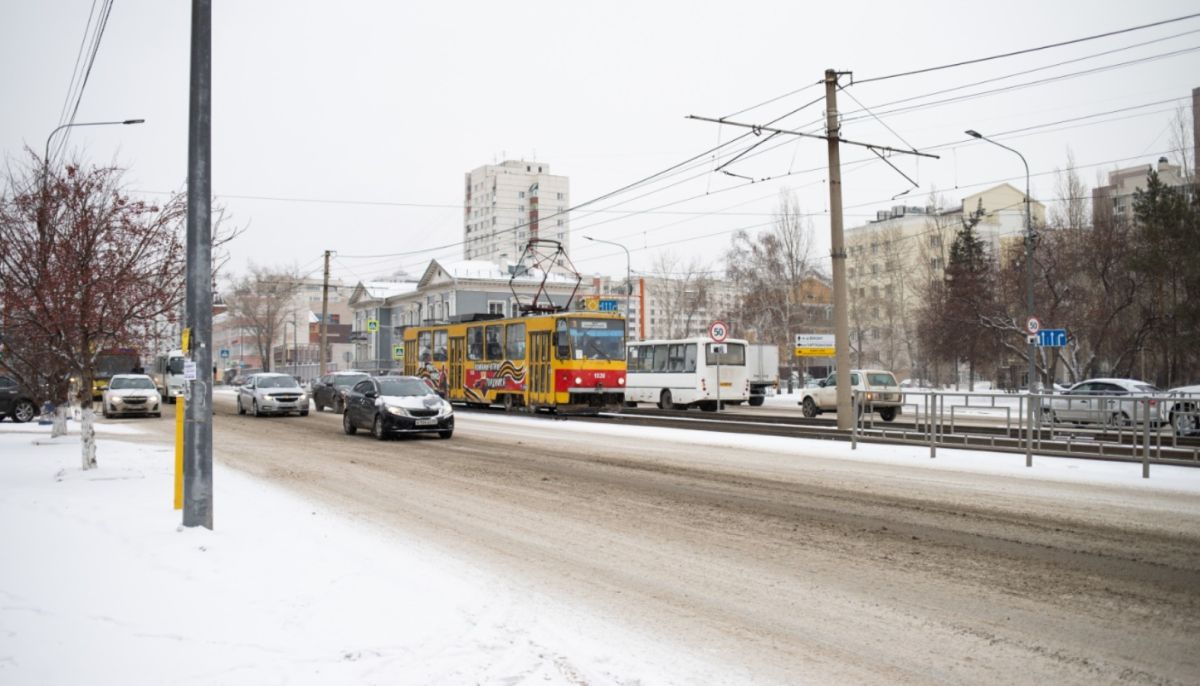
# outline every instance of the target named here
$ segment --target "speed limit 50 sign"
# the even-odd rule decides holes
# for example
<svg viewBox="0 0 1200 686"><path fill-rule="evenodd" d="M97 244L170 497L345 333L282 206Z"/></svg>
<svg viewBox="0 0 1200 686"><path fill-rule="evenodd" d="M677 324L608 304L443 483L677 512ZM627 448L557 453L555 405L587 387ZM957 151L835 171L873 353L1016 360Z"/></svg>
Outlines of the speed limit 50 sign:
<svg viewBox="0 0 1200 686"><path fill-rule="evenodd" d="M728 336L728 327L725 322L718 320L711 323L709 327L709 337L715 342L720 343L725 341Z"/></svg>

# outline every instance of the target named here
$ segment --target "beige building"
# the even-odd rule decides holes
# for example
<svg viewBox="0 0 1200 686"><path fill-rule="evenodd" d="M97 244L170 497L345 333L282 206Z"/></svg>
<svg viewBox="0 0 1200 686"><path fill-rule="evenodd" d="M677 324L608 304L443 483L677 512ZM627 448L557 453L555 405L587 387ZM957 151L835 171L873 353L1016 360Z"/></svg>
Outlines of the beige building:
<svg viewBox="0 0 1200 686"><path fill-rule="evenodd" d="M917 316L928 284L943 279L951 247L965 215L982 210L982 216L975 229L994 258L1020 244L1025 234L1025 194L1020 190L1006 183L962 198L962 205L950 208L899 206L877 213L876 220L846 230L848 296L852 360L855 366L878 366L892 370L902 378L922 373L916 369L922 358L917 342ZM1030 212L1034 226L1045 225L1045 205L1036 201L1031 203Z"/></svg>
<svg viewBox="0 0 1200 686"><path fill-rule="evenodd" d="M1098 224L1110 218L1129 223L1134 220L1133 203L1135 192L1145 188L1148 176L1152 170L1156 171L1163 184L1169 186L1181 186L1187 183L1180 165L1171 165L1166 157L1161 157L1154 168L1149 164L1111 171L1108 175L1107 185L1094 187L1092 196L1093 222Z"/></svg>
<svg viewBox="0 0 1200 686"><path fill-rule="evenodd" d="M485 165L466 174L465 183L463 244L465 260L494 262L502 266L519 261L530 238L552 239L559 242L569 255L570 241L568 211L570 204L568 177L551 175L549 165L541 162L520 160L508 160L496 165Z"/></svg>

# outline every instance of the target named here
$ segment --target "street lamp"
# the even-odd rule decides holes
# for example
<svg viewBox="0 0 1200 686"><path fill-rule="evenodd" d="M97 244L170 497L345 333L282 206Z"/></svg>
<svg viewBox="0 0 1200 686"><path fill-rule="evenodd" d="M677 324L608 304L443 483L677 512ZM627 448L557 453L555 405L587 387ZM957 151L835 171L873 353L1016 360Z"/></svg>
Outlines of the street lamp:
<svg viewBox="0 0 1200 686"><path fill-rule="evenodd" d="M88 126L117 125L131 125L144 123L145 119L130 119L118 121L92 122L69 123L58 126L50 133L46 140L44 160L44 167L47 171L49 167L49 150L51 140L56 133L66 128Z"/></svg>
<svg viewBox="0 0 1200 686"><path fill-rule="evenodd" d="M627 258L626 301L626 319L625 323L626 329L626 340L628 340L628 318L632 296L631 268L630 251L623 245L615 242L598 239L585 235L584 238L590 241L612 245L620 248L625 251ZM639 318L644 313L639 312Z"/></svg>
<svg viewBox="0 0 1200 686"><path fill-rule="evenodd" d="M1033 259L1035 238L1031 219L1030 198L1030 180L1029 167L1025 158L1020 152L985 136L974 130L965 130L966 134L974 138L986 141L1016 154L1021 160L1025 168L1026 177L1025 200L1025 239L1027 283L1027 317L1034 317L1034 266ZM1028 372L1028 380L1027 389L1032 394L1035 390L1036 367L1035 362L1035 345L1032 339L1027 342Z"/></svg>

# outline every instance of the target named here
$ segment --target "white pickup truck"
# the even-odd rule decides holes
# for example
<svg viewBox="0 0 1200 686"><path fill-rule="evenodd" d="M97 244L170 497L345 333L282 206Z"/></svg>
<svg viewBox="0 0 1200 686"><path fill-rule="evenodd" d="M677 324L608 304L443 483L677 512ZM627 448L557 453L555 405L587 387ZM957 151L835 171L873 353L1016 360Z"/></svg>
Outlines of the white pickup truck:
<svg viewBox="0 0 1200 686"><path fill-rule="evenodd" d="M877 412L884 421L891 423L900 412L903 401L903 395L893 374L884 370L850 370L851 389L861 392L860 397L862 411ZM837 405L836 372L819 383L817 388L804 389L800 404L806 417L814 417L826 411L836 411Z"/></svg>

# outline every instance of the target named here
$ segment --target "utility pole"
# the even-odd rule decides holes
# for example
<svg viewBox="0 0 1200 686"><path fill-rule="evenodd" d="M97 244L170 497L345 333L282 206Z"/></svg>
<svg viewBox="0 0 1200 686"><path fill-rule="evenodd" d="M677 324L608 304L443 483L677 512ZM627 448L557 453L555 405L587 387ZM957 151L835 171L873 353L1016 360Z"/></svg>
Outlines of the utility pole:
<svg viewBox="0 0 1200 686"><path fill-rule="evenodd" d="M184 493L183 524L188 527L203 526L211 530L213 526L212 436L212 302L211 175L211 0L192 0L187 210L186 322L190 332L188 349L195 367L195 379L189 381L184 430Z"/></svg>
<svg viewBox="0 0 1200 686"><path fill-rule="evenodd" d="M853 424L850 379L850 368L848 306L841 183L839 138L840 134L836 97L838 76L835 70L825 70L826 101L826 136L828 153L831 233L831 249L834 304L837 416L838 430L849 430Z"/></svg>
<svg viewBox="0 0 1200 686"><path fill-rule="evenodd" d="M322 312L320 326L319 375L321 377L325 376L327 370L326 363L327 335L329 278L330 274L330 263L331 251L327 250L324 253L324 272L323 281Z"/></svg>

